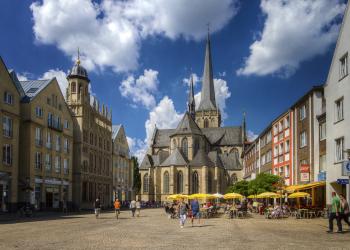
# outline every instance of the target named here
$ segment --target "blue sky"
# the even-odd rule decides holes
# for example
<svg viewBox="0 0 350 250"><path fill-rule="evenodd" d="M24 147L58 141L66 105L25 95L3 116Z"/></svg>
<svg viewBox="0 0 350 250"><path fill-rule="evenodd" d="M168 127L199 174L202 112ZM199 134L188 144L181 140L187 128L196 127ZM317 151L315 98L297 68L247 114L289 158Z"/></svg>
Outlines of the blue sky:
<svg viewBox="0 0 350 250"><path fill-rule="evenodd" d="M201 77L203 71L206 28L206 23L210 22L214 74L219 91L217 100L226 115L224 122L225 126L241 124L243 110L247 113L248 129L257 135L273 119L287 108L313 86L325 83L345 5L343 0L293 1L283 0L241 1L237 0L209 1L126 1L122 2L110 0L100 1L71 0L37 1L5 0L0 2L0 26L3 34L0 38L0 53L8 67L15 70L21 78L35 79L56 76L63 88L66 84L64 77L73 64L78 46L82 54L82 63L88 70L93 92L99 100L113 109L113 124L124 124L133 152L139 155L144 151L147 139L155 123L160 128L175 127L186 107L187 86L183 78L188 78L192 71L196 79ZM201 85L199 78L194 89L199 93Z"/></svg>

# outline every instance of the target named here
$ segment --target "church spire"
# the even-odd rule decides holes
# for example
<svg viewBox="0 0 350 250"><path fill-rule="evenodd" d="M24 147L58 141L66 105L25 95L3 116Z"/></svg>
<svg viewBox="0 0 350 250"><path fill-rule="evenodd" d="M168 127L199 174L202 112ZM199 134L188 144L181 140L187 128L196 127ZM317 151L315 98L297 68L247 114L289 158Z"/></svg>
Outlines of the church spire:
<svg viewBox="0 0 350 250"><path fill-rule="evenodd" d="M211 54L210 38L209 31L209 27L208 25L208 30L205 56L204 69L202 83L201 99L198 110L200 111L211 110L217 110L216 106L215 93L213 79L212 61Z"/></svg>
<svg viewBox="0 0 350 250"><path fill-rule="evenodd" d="M188 100L188 111L192 118L195 119L195 101L194 96L193 79L193 74L191 74L190 82L190 86Z"/></svg>

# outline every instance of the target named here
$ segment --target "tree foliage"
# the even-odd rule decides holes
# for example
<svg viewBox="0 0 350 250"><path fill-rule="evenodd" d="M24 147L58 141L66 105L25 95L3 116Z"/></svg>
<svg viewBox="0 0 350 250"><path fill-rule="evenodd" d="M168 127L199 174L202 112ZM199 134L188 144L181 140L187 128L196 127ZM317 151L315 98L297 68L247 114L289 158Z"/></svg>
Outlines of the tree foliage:
<svg viewBox="0 0 350 250"><path fill-rule="evenodd" d="M139 170L139 166L137 157L133 156L132 155L133 166L134 182L133 187L135 191L136 194L138 194L141 188L141 176Z"/></svg>
<svg viewBox="0 0 350 250"><path fill-rule="evenodd" d="M235 192L233 193L238 193L243 195L246 196L248 195L248 186L249 182L245 180L244 180L236 182L234 185L233 185L229 187L227 191L230 193Z"/></svg>
<svg viewBox="0 0 350 250"><path fill-rule="evenodd" d="M235 184L228 188L228 192L233 192L241 194L245 196L259 194L265 192L275 192L276 190L276 186L280 181L280 177L278 176L266 173L261 173L257 175L257 176L254 180L248 181L244 180L236 182Z"/></svg>

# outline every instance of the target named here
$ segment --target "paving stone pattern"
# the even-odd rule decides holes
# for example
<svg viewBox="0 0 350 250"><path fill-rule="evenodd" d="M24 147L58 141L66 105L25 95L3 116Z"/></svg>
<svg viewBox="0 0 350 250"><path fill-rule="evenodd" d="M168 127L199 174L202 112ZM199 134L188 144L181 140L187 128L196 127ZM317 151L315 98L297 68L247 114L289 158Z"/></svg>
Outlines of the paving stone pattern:
<svg viewBox="0 0 350 250"><path fill-rule="evenodd" d="M179 226L178 220L168 219L163 209L150 209L141 211L141 217L132 219L130 211L122 211L120 219L116 220L112 212L103 212L101 218L96 220L93 214L77 214L66 216L52 216L45 219L35 218L14 223L5 221L0 224L0 250L25 249L56 249L183 249L309 249L350 249L350 230L343 234L327 234L327 219L298 220L294 218L279 220L268 220L259 214L247 219L238 219L216 218L203 220L204 224L200 228L196 225L192 228L188 220L183 230Z"/></svg>

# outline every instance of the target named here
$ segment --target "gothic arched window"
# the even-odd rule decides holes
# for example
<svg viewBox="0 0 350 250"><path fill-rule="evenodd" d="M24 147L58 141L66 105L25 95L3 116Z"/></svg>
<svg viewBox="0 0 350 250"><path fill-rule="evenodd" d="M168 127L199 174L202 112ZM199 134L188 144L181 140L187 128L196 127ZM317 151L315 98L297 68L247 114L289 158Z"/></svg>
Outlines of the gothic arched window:
<svg viewBox="0 0 350 250"><path fill-rule="evenodd" d="M179 194L183 193L183 175L182 171L178 171L177 174L177 186L176 184L177 189L177 193Z"/></svg>
<svg viewBox="0 0 350 250"><path fill-rule="evenodd" d="M198 193L199 189L199 179L197 171L194 171L192 175L192 191L193 195L194 193Z"/></svg>
<svg viewBox="0 0 350 250"><path fill-rule="evenodd" d="M208 128L209 126L209 121L210 120L206 119L204 121L204 128Z"/></svg>
<svg viewBox="0 0 350 250"><path fill-rule="evenodd" d="M148 174L145 174L143 178L143 191L144 193L148 193L149 191L149 179Z"/></svg>
<svg viewBox="0 0 350 250"><path fill-rule="evenodd" d="M208 193L212 193L213 191L213 177L211 172L209 170L208 175Z"/></svg>
<svg viewBox="0 0 350 250"><path fill-rule="evenodd" d="M183 138L181 143L182 145L181 144L183 154L187 157L188 157L188 143L187 138Z"/></svg>
<svg viewBox="0 0 350 250"><path fill-rule="evenodd" d="M166 171L163 175L163 193L168 194L169 192L169 173Z"/></svg>

